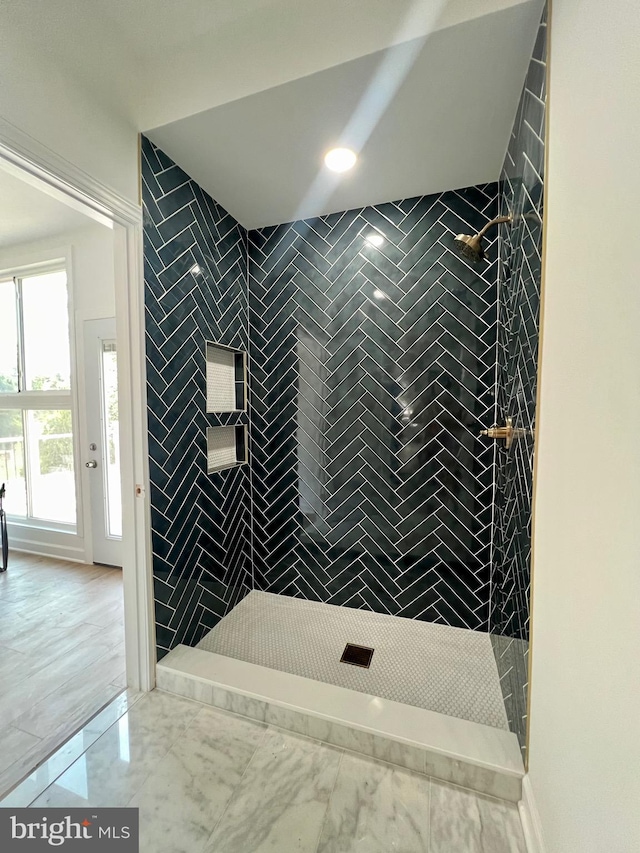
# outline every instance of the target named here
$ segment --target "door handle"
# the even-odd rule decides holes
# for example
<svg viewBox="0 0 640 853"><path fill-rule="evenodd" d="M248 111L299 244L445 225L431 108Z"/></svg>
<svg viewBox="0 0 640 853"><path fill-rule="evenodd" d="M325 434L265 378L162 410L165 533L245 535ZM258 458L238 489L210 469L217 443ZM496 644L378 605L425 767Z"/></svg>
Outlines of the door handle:
<svg viewBox="0 0 640 853"><path fill-rule="evenodd" d="M95 460L90 460L85 463L85 467L93 469L97 468L97 461Z"/></svg>

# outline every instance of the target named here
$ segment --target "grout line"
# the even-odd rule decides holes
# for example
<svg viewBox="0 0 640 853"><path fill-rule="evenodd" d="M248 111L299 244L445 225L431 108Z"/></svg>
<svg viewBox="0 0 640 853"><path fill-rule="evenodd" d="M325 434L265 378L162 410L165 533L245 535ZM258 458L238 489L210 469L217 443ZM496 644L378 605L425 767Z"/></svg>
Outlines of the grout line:
<svg viewBox="0 0 640 853"><path fill-rule="evenodd" d="M315 853L317 853L323 833L324 828L329 816L331 806L331 802L334 795L338 780L342 767L343 760L345 755L345 751L341 749L341 754L339 759L333 784L327 800L324 816L319 828L317 837L317 841L313 849Z"/></svg>
<svg viewBox="0 0 640 853"><path fill-rule="evenodd" d="M424 853L430 853L432 842L433 810L433 777L429 776L428 801L429 814L428 817L428 830L427 849Z"/></svg>
<svg viewBox="0 0 640 853"><path fill-rule="evenodd" d="M236 794L239 790L246 775L258 752L264 745L270 726L265 723L265 730L262 737L257 744L238 782L232 791L223 810L214 825L206 843L207 845L215 833L218 826L229 809ZM243 719L249 719L241 716L243 715L233 715ZM253 722L259 723L260 721L253 720ZM206 846L202 849L207 849Z"/></svg>

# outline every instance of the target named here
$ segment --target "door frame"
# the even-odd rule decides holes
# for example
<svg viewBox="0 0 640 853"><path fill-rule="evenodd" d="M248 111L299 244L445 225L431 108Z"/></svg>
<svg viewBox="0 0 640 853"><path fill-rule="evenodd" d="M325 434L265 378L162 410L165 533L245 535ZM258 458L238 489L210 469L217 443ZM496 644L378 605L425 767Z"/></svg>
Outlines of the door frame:
<svg viewBox="0 0 640 853"><path fill-rule="evenodd" d="M150 524L148 447L147 435L143 257L141 205L134 204L0 117L0 167L51 197L63 202L113 230L114 242L116 322L118 354L118 393L119 397L123 528L123 589L127 684L133 689L147 691L154 689L156 662Z"/></svg>

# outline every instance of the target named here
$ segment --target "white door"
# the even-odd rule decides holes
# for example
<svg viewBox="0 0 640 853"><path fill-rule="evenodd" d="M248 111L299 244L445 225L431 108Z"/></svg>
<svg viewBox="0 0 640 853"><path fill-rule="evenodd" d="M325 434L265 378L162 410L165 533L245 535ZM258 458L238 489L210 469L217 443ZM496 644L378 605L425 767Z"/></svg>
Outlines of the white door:
<svg viewBox="0 0 640 853"><path fill-rule="evenodd" d="M88 471L90 490L91 520L94 562L114 566L122 566L122 523L117 383L117 358L115 318L84 321L85 382L87 406L87 436L83 444L84 452L83 463Z"/></svg>

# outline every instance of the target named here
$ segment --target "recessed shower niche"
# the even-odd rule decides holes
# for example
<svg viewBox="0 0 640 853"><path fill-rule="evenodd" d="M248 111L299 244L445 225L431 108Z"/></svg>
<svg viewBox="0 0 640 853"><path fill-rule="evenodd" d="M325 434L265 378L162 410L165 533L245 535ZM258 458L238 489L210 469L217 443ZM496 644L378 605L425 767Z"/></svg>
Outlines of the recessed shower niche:
<svg viewBox="0 0 640 853"><path fill-rule="evenodd" d="M208 427L206 432L207 444L207 473L212 474L247 463L247 432L246 425L227 426Z"/></svg>
<svg viewBox="0 0 640 853"><path fill-rule="evenodd" d="M208 341L205 344L206 372L206 414L230 414L246 411L247 401L246 378L246 352ZM207 473L212 474L247 463L247 425L239 425L213 426L207 427L206 433L207 447Z"/></svg>
<svg viewBox="0 0 640 853"><path fill-rule="evenodd" d="M205 345L206 369L206 413L223 413L239 411L246 411L246 353L242 351L207 341Z"/></svg>

